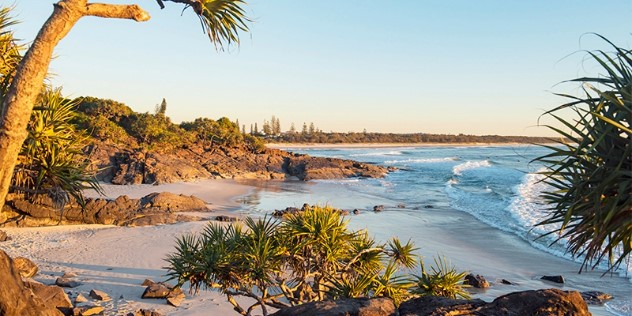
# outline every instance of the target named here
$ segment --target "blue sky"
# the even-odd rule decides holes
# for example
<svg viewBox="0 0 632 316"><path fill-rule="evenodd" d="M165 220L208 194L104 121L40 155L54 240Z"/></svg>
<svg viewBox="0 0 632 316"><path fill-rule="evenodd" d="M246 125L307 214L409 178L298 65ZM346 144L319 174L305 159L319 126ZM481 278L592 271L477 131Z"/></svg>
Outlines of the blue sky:
<svg viewBox="0 0 632 316"><path fill-rule="evenodd" d="M596 73L597 69L580 50L608 49L606 44L586 32L601 33L622 47L631 47L632 0L608 1L444 1L401 0L397 1L350 0L250 0L245 10L252 19L251 32L242 35L242 45L217 53L203 33L196 17L188 10L181 15L182 5L167 3L166 10L160 10L155 0L129 1L101 0L110 3L139 3L153 18L145 23L88 17L81 20L58 46L55 60L51 63L52 84L63 87L65 95L73 97L88 95L122 101L138 112L152 111L164 96L168 102L167 114L176 122L202 117L218 118L226 116L247 125L277 116L285 131L293 121L298 128L305 122L311 122L324 131L353 131L410 132L521 135L552 135L545 127L535 127L540 113L564 101L551 92L579 94L578 85L555 85L564 80ZM30 41L52 11L52 0L0 0L3 5L14 5L17 18L22 21L15 29L18 38Z"/></svg>

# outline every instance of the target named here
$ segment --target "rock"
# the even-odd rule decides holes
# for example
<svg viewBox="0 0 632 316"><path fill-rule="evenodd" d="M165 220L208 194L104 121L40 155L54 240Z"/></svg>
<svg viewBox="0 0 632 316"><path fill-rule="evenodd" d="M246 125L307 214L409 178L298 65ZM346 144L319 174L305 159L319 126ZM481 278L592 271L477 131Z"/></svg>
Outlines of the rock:
<svg viewBox="0 0 632 316"><path fill-rule="evenodd" d="M376 205L373 207L373 211L376 212L380 212L384 210L384 205Z"/></svg>
<svg viewBox="0 0 632 316"><path fill-rule="evenodd" d="M141 285L144 286L149 286L155 283L157 283L150 279L145 279Z"/></svg>
<svg viewBox="0 0 632 316"><path fill-rule="evenodd" d="M319 316L323 315L332 316L345 316L349 315L360 316L385 316L396 315L396 309L392 299L381 297L379 298L367 298L345 299L334 301L323 301L306 303L301 305L285 308L278 311L271 315L278 316L293 316L297 315L306 316Z"/></svg>
<svg viewBox="0 0 632 316"><path fill-rule="evenodd" d="M188 196L181 194L179 195L167 192L162 192L160 193L153 193L141 198L141 204L143 208L157 208L161 210L170 212L193 211L207 211L209 210L204 201L194 196Z"/></svg>
<svg viewBox="0 0 632 316"><path fill-rule="evenodd" d="M128 313L127 316L162 316L164 315L156 311L144 309L140 309L134 313Z"/></svg>
<svg viewBox="0 0 632 316"><path fill-rule="evenodd" d="M397 205L397 208L403 209L406 208L406 205L402 203L401 203Z"/></svg>
<svg viewBox="0 0 632 316"><path fill-rule="evenodd" d="M431 209L435 207L432 205L425 205L424 208L429 209Z"/></svg>
<svg viewBox="0 0 632 316"><path fill-rule="evenodd" d="M557 289L541 289L510 293L496 298L493 302L486 305L477 310L477 314L490 316L511 315L562 315L585 316L591 315L586 304L579 293L575 291L564 291Z"/></svg>
<svg viewBox="0 0 632 316"><path fill-rule="evenodd" d="M405 316L448 315L471 315L477 308L486 304L485 302L479 299L472 300L452 299L443 297L427 296L424 296L415 298L402 302L398 310L400 316Z"/></svg>
<svg viewBox="0 0 632 316"><path fill-rule="evenodd" d="M584 300L588 305L602 305L608 300L612 300L613 296L607 293L602 292L598 291L587 291L583 292L580 292L580 294Z"/></svg>
<svg viewBox="0 0 632 316"><path fill-rule="evenodd" d="M141 297L144 299L151 298L166 298L167 296L170 292L170 288L168 288L165 284L161 283L155 283L150 285L145 289L145 290Z"/></svg>
<svg viewBox="0 0 632 316"><path fill-rule="evenodd" d="M75 304L88 302L88 299L80 293L79 293L75 299Z"/></svg>
<svg viewBox="0 0 632 316"><path fill-rule="evenodd" d="M25 286L18 271L14 267L13 262L9 256L2 250L0 250L0 285L0 314L8 316L30 315L47 316L56 316L63 315L58 309L50 307L44 304L43 300L37 296L35 296L31 290Z"/></svg>
<svg viewBox="0 0 632 316"><path fill-rule="evenodd" d="M92 305L90 306L85 306L75 307L73 310L73 315L82 316L98 315L102 315L104 308L101 306L96 305Z"/></svg>
<svg viewBox="0 0 632 316"><path fill-rule="evenodd" d="M23 278L30 278L37 274L38 270L38 267L30 260L26 258L22 257L17 257L13 259L13 265L14 269L16 269Z"/></svg>
<svg viewBox="0 0 632 316"><path fill-rule="evenodd" d="M464 283L476 288L488 288L490 285L486 279L482 276L480 275L468 274L464 279Z"/></svg>
<svg viewBox="0 0 632 316"><path fill-rule="evenodd" d="M510 285L518 285L516 284L511 282L505 279L501 279L501 281L499 281L503 284Z"/></svg>
<svg viewBox="0 0 632 316"><path fill-rule="evenodd" d="M358 209L354 209L353 212L354 215L357 215L361 213L362 212Z"/></svg>
<svg viewBox="0 0 632 316"><path fill-rule="evenodd" d="M462 300L428 296L416 298L404 302L400 305L399 312L400 316L433 315L484 315L489 316L532 315L562 315L585 316L590 315L585 303L578 292L567 292L556 289L545 289L517 292L511 293L497 298L492 303L487 303L479 299L471 300Z"/></svg>
<svg viewBox="0 0 632 316"><path fill-rule="evenodd" d="M234 222L238 221L238 218L224 215L218 215L220 216L216 216L215 219L216 221L225 222Z"/></svg>
<svg viewBox="0 0 632 316"><path fill-rule="evenodd" d="M51 308L71 308L73 307L72 303L69 298L61 287L45 285L41 283L34 281L28 281L24 283L26 287L31 289L35 295L42 299L45 305Z"/></svg>
<svg viewBox="0 0 632 316"><path fill-rule="evenodd" d="M11 240L11 236L10 238L4 231L0 230L0 242L2 242L6 241Z"/></svg>
<svg viewBox="0 0 632 316"><path fill-rule="evenodd" d="M56 279L55 283L57 286L71 288L77 287L81 285L81 283L67 278L60 277Z"/></svg>
<svg viewBox="0 0 632 316"><path fill-rule="evenodd" d="M72 272L65 272L62 276L62 278L72 278L77 277L77 274Z"/></svg>
<svg viewBox="0 0 632 316"><path fill-rule="evenodd" d="M97 300L103 301L107 301L111 300L111 299L107 293L97 290L94 289L90 291L89 296L94 299Z"/></svg>
<svg viewBox="0 0 632 316"><path fill-rule="evenodd" d="M186 297L184 293L180 292L179 294L169 294L166 299L168 304L169 304L173 306L178 307L182 304Z"/></svg>
<svg viewBox="0 0 632 316"><path fill-rule="evenodd" d="M560 275L552 276L545 276L547 275L543 276L542 275L541 279L544 280L556 283L560 283L561 284L565 283L564 277Z"/></svg>

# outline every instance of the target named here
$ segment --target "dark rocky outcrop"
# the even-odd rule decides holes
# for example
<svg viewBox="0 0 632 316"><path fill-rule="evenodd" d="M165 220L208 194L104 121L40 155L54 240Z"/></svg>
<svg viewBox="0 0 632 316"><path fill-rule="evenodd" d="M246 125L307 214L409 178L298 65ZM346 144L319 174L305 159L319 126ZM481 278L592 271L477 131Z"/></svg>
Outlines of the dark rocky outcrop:
<svg viewBox="0 0 632 316"><path fill-rule="evenodd" d="M171 150L169 152L147 151L139 149L129 149L122 146L104 142L98 142L89 148L89 153L95 169L100 170L98 176L99 180L119 184L151 184L214 178L257 179L284 179L288 177L295 177L301 180L345 178L352 177L383 177L390 169L374 165L336 158L325 158L291 153L275 149L266 149L261 152L254 152L243 147L216 146L211 148L193 145Z"/></svg>
<svg viewBox="0 0 632 316"><path fill-rule="evenodd" d="M580 294L586 303L590 305L602 305L608 300L612 300L613 296L607 293L602 292L598 291L584 291L586 292L581 292Z"/></svg>
<svg viewBox="0 0 632 316"><path fill-rule="evenodd" d="M565 283L564 277L561 275L550 276L544 275L546 276L542 276L541 279L544 280L556 283L560 283L561 284Z"/></svg>
<svg viewBox="0 0 632 316"><path fill-rule="evenodd" d="M9 316L37 315L40 316L54 316L63 315L59 310L45 305L42 299L37 296L28 288L24 284L18 272L13 267L13 263L10 257L4 251L0 250L0 284L3 284L0 287L0 315Z"/></svg>
<svg viewBox="0 0 632 316"><path fill-rule="evenodd" d="M184 221L202 220L198 217L178 213L188 211L209 211L204 201L192 196L178 195L166 192L150 194L140 199L131 199L126 196L121 196L113 200L101 199L87 199L84 209L74 201L66 205L62 212L55 208L50 198L45 196L35 197L35 203L14 195L8 197L4 210L11 220L2 225L7 226L44 226L62 224L110 224L122 226L142 226L173 223Z"/></svg>
<svg viewBox="0 0 632 316"><path fill-rule="evenodd" d="M346 316L353 315L363 315L388 316L392 315L409 316L477 315L496 316L519 316L523 315L544 316L555 315L564 316L568 315L579 316L590 316L586 305L579 292L571 291L567 292L557 289L543 289L511 293L500 297L489 303L479 299L469 300L440 297L426 296L411 299L402 303L397 311L391 300L386 298L372 298L346 299L334 301L313 302L293 307L281 309L273 315L279 316L310 315Z"/></svg>
<svg viewBox="0 0 632 316"><path fill-rule="evenodd" d="M411 299L402 303L399 309L399 316L428 316L451 315L469 315L473 314L473 311L487 303L479 299L472 300L452 299L442 297L424 296L417 298Z"/></svg>
<svg viewBox="0 0 632 316"><path fill-rule="evenodd" d="M467 274L469 275L465 276L464 283L476 288L488 288L490 285L488 281L482 276L481 275Z"/></svg>
<svg viewBox="0 0 632 316"><path fill-rule="evenodd" d="M364 298L348 299L333 301L312 302L292 307L282 309L271 315L278 316L293 316L297 315L308 316L320 316L324 315L331 316L388 316L396 314L396 309L392 300L387 298L374 298L370 299Z"/></svg>
<svg viewBox="0 0 632 316"><path fill-rule="evenodd" d="M592 315L589 311L586 303L578 292L574 291L564 291L557 289L542 289L510 293L497 298L491 303L485 305L476 311L483 315L493 316L510 315L562 315L585 316Z"/></svg>

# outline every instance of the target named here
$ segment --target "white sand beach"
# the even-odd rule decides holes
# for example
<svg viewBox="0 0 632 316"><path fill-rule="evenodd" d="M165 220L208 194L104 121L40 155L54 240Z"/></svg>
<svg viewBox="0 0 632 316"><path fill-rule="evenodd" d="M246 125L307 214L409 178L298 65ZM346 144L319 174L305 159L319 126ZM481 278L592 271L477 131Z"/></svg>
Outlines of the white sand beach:
<svg viewBox="0 0 632 316"><path fill-rule="evenodd" d="M14 239L0 244L1 248L13 256L25 256L39 265L40 272L34 279L50 285L66 271L76 273L81 286L67 290L74 296L79 292L86 296L92 288L104 291L112 297L112 301L102 304L106 309L106 315L122 315L140 308L153 309L167 315L237 315L223 296L216 292L204 291L197 295L188 295L183 305L177 308L167 305L164 300L140 299L144 289L141 283L147 278L157 281L165 280L164 258L173 251L175 238L181 235L201 231L207 222L191 222L150 227L121 227L97 225L64 226L37 228L3 228ZM628 279L619 277L601 277L601 272L577 273L579 264L521 245L526 242L518 238L508 237L497 230L475 221L463 220L470 215L457 211L437 213L430 209L423 211L423 222L408 211L380 213L365 212L351 219L350 226L354 229L366 228L380 241L397 234L402 240L413 239L429 265L432 261L430 257L438 253L443 254L461 269L485 276L492 284L491 288L476 293L476 297L489 301L500 295L521 290L556 287L566 290L598 290L606 292L613 288L624 289L612 295L629 295L631 285ZM112 198L122 194L137 198L152 192L164 191L195 195L207 202L217 213L234 215L240 206L236 198L250 193L257 188L227 180L206 180L197 182L160 185L121 186L105 185L106 195ZM563 286L541 281L539 277L544 274L565 276L568 282ZM590 307L594 315L610 315L605 307ZM499 284L500 278L510 280L518 285ZM399 224L393 228L390 222Z"/></svg>

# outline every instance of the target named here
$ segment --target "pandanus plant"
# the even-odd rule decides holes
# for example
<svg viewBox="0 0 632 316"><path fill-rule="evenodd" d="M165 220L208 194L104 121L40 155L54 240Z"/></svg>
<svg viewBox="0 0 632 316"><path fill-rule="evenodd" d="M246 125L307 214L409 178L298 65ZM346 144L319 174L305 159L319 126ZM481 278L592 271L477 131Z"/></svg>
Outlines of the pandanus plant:
<svg viewBox="0 0 632 316"><path fill-rule="evenodd" d="M550 205L548 217L536 225L554 224L558 228L544 235L558 234L558 239L567 239L567 250L574 256L584 258L580 271L596 267L606 260L610 271L629 260L632 245L632 51L619 47L600 35L596 35L612 46L613 52L596 51L587 53L604 71L597 76L577 78L569 81L582 84L583 96L579 97L565 94L559 95L571 100L545 113L553 117L562 127L547 126L563 137L556 146L548 146L551 153L535 159L548 165L544 181L552 188L542 196ZM559 113L569 109L573 115L571 119L566 119Z"/></svg>

